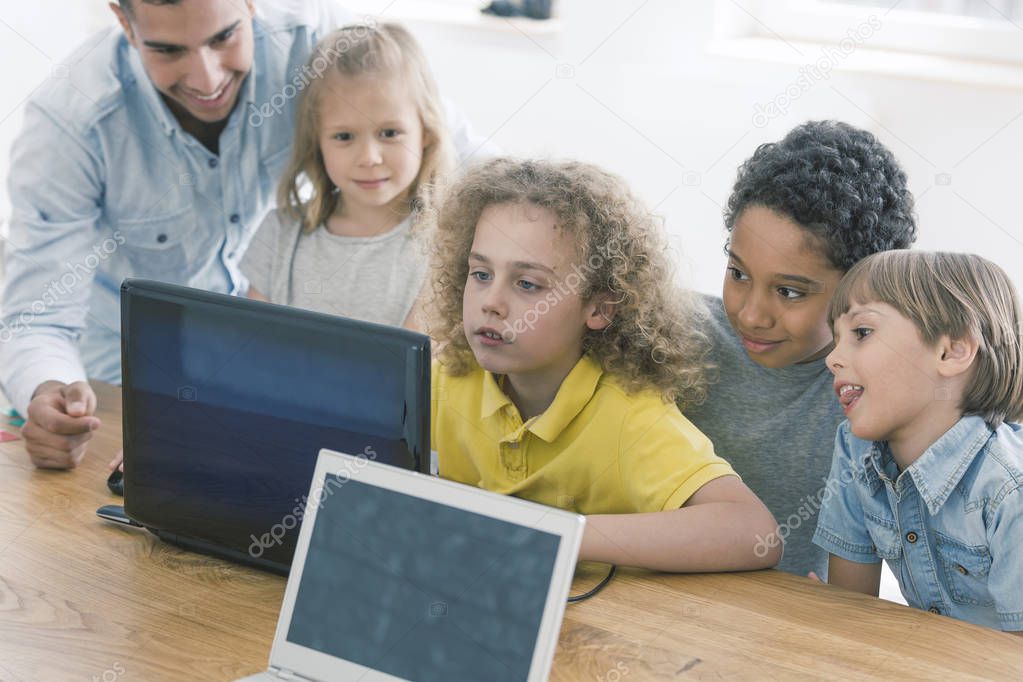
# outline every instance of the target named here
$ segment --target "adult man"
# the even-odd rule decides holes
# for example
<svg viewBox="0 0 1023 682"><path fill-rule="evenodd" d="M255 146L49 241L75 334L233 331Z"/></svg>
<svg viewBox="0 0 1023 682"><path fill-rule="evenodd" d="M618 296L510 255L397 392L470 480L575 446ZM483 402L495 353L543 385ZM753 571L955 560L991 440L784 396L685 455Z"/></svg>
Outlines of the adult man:
<svg viewBox="0 0 1023 682"><path fill-rule="evenodd" d="M112 29L87 42L69 58L69 77L42 86L26 107L24 131L13 146L9 182L13 213L6 255L6 283L0 327L0 382L17 409L28 417L23 431L28 451L37 467L68 468L78 464L99 421L95 416L96 399L85 377L120 382L119 285L125 276L153 278L226 293L239 293L248 286L237 265L268 205L291 147L294 100L303 88L303 65L318 40L333 28L353 18L324 0L292 0L256 7L251 0L124 0L111 5L124 32ZM451 132L461 158L480 146L457 115Z"/></svg>

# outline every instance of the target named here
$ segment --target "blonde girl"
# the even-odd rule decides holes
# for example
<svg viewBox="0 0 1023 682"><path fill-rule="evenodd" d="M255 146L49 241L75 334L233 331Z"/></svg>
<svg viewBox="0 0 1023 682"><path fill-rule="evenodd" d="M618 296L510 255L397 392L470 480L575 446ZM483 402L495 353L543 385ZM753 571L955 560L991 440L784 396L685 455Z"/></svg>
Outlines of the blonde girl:
<svg viewBox="0 0 1023 682"><path fill-rule="evenodd" d="M695 298L675 287L658 224L620 179L586 163L497 159L476 168L450 188L436 213L431 332L441 347L432 375L432 440L442 477L586 514L588 521L580 558L673 571L746 570L774 565L781 551L755 552L755 538L777 529L771 514L673 403L699 401L705 392L703 314Z"/></svg>
<svg viewBox="0 0 1023 682"><path fill-rule="evenodd" d="M449 140L437 89L421 49L408 31L396 24L354 25L337 30L318 44L305 69L309 81L298 104L293 152L278 190L278 208L267 216L250 245L240 267L250 281L249 297L387 324L413 326L411 311L426 274L426 256L416 236L417 217L449 165Z"/></svg>

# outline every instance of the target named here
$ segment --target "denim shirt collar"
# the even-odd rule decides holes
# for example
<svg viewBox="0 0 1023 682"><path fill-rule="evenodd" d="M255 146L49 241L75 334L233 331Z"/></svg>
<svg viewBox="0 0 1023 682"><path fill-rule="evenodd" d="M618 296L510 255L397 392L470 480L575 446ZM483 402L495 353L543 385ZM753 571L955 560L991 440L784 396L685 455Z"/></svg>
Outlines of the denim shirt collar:
<svg viewBox="0 0 1023 682"><path fill-rule="evenodd" d="M146 71L137 50L127 43L127 39L123 37L124 47L127 51L129 73L127 79L121 79L127 85L133 82L142 94L148 108L168 136L183 130ZM266 49L264 39L266 31L260 19L254 17L254 40L252 65L249 72L243 80L235 106L230 115L232 117L247 115L253 105L255 96L255 71L260 60L260 53Z"/></svg>
<svg viewBox="0 0 1023 682"><path fill-rule="evenodd" d="M149 110L160 124L167 135L171 135L180 125L174 117L151 80L143 65L137 49L133 47L124 39L128 55L129 71L129 78L139 90L143 97Z"/></svg>
<svg viewBox="0 0 1023 682"><path fill-rule="evenodd" d="M970 416L962 418L930 447L907 469L932 515L936 514L960 481L974 460L994 433L980 416Z"/></svg>
<svg viewBox="0 0 1023 682"><path fill-rule="evenodd" d="M962 418L933 444L911 465L903 473L911 477L931 516L936 515L994 432L980 416L968 416ZM866 484L873 494L881 486L884 479L892 479L886 471L893 461L887 442L875 441L864 458L863 467Z"/></svg>
<svg viewBox="0 0 1023 682"><path fill-rule="evenodd" d="M872 495L876 493L883 485L883 480L887 478L885 472L885 468L887 449L887 443L879 441L874 441L869 449L862 457L862 469L864 474L865 484Z"/></svg>

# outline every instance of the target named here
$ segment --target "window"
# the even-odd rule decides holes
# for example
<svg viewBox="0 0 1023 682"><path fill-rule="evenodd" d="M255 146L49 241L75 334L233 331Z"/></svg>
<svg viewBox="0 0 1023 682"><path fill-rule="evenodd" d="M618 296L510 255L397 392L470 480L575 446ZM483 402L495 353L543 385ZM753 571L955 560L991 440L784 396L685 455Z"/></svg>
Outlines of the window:
<svg viewBox="0 0 1023 682"><path fill-rule="evenodd" d="M752 56L759 51L760 57L799 62L812 58L822 45L842 51L842 68L942 79L1023 87L1023 0L717 0L715 52Z"/></svg>

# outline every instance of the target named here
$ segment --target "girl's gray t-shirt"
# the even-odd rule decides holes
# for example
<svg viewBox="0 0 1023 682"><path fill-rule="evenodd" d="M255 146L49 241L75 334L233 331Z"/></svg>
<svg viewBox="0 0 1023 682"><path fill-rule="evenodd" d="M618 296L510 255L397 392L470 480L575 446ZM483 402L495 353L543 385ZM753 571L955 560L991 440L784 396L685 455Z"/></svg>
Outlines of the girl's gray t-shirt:
<svg viewBox="0 0 1023 682"><path fill-rule="evenodd" d="M401 327L408 315L424 283L428 267L428 257L425 246L411 231L411 216L386 233L370 237L352 237L333 235L323 225L310 233L303 233L297 221L283 217L276 209L268 214L250 243L239 267L253 287L273 302L326 313Z"/></svg>
<svg viewBox="0 0 1023 682"><path fill-rule="evenodd" d="M716 453L725 458L774 515L780 527L777 538L760 538L765 543L784 541L784 557L777 568L804 576L812 569L824 580L827 574L827 553L812 543L821 501L826 493L837 427L845 418L833 390L833 378L823 359L779 369L764 368L750 359L727 319L721 298L704 295L704 302L711 312L708 331L714 345L709 360L717 365L718 380L709 389L707 399L703 404L685 409L685 415L712 441Z"/></svg>

